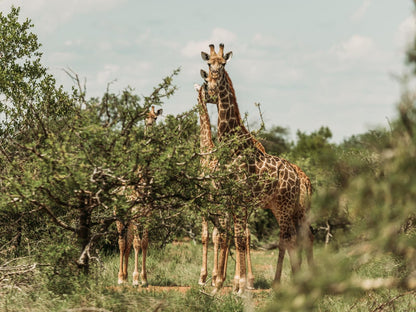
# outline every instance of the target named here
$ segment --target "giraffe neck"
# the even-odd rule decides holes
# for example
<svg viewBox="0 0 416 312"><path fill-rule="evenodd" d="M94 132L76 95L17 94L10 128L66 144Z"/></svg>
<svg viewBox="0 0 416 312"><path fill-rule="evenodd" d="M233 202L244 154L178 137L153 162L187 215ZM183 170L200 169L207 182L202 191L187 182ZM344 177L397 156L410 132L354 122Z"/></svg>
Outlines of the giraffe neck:
<svg viewBox="0 0 416 312"><path fill-rule="evenodd" d="M251 137L249 132L244 125L240 114L236 98L231 79L229 78L228 74L225 70L223 75L219 82L218 117L218 139L222 140L225 135L235 134L242 137Z"/></svg>
<svg viewBox="0 0 416 312"><path fill-rule="evenodd" d="M200 146L201 152L206 152L211 150L214 146L212 139L212 135L210 121L206 104L206 100L205 91L202 86L198 94L199 113L200 119Z"/></svg>

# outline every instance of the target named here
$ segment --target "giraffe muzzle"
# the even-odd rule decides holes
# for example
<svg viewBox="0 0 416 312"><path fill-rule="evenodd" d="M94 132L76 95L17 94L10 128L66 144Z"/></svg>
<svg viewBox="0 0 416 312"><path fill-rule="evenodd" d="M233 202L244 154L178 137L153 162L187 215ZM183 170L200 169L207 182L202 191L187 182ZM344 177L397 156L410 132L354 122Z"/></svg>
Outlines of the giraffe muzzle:
<svg viewBox="0 0 416 312"><path fill-rule="evenodd" d="M219 71L217 70L212 70L211 72L211 76L213 79L217 79L219 76Z"/></svg>

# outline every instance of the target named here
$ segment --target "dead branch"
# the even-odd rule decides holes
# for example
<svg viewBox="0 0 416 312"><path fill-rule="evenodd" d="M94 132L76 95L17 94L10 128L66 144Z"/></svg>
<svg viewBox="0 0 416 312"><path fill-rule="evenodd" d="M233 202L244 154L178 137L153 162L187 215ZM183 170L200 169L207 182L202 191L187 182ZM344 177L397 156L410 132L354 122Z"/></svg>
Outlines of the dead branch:
<svg viewBox="0 0 416 312"><path fill-rule="evenodd" d="M416 291L414 290L415 291L410 291L400 294L381 304L373 310L371 311L374 312L379 311L383 311L386 307L391 305L395 301L400 298L407 295L412 294L412 295L416 295Z"/></svg>
<svg viewBox="0 0 416 312"><path fill-rule="evenodd" d="M325 242L325 247L327 247L329 243L330 238L333 236L330 231L331 231L331 228L329 222L327 220L326 224L326 227L321 227L318 229L324 230L326 231Z"/></svg>

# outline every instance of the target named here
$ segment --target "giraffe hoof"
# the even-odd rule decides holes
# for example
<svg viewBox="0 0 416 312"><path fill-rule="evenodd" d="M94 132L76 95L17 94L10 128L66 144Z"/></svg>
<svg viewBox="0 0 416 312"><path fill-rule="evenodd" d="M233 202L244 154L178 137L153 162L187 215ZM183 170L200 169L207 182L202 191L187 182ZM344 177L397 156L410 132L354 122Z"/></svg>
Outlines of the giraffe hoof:
<svg viewBox="0 0 416 312"><path fill-rule="evenodd" d="M206 284L206 278L203 278L201 276L198 282L199 285L201 286L205 286Z"/></svg>
<svg viewBox="0 0 416 312"><path fill-rule="evenodd" d="M241 297L245 297L246 294L245 293L243 289L241 288L240 288L237 293L236 296Z"/></svg>
<svg viewBox="0 0 416 312"><path fill-rule="evenodd" d="M146 288L149 286L147 281L143 282L139 285L141 286L139 287Z"/></svg>

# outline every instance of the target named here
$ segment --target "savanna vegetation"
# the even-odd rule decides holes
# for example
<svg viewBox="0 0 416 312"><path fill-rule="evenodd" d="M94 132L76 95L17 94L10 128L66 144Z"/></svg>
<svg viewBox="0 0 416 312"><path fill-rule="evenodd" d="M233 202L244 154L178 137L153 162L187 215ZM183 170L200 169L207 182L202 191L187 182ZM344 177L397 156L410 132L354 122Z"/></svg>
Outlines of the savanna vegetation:
<svg viewBox="0 0 416 312"><path fill-rule="evenodd" d="M246 189L236 186L225 171L202 177L200 165L198 107L175 116L169 115L145 131L144 119L151 106L161 107L175 92L174 78L180 71L174 70L147 96L138 96L131 87L114 94L109 89L99 98L88 98L84 87L75 73L68 72L75 82L70 93L58 85L41 60L40 45L29 21L20 21L18 9L12 8L9 14L0 14L0 311L240 311L244 310L287 311L411 311L416 309L416 91L403 80L402 94L396 103L397 115L388 128L375 129L349 138L338 144L331 142L331 130L324 126L310 134L298 129L294 143L288 139L288 129L277 126L260 130L257 134L268 151L283 157L300 166L311 178L314 189L311 218L315 237L315 265L291 277L289 265L285 262L283 281L278 289L270 289L278 254L272 248L276 243L279 229L269 211L256 210L251 217L255 289L241 298L232 294L228 287L215 297L210 295L210 286L201 288L197 285L201 258L200 232L201 216L214 207L224 207L228 199L247 201ZM117 286L118 254L116 220L124 221L131 217L131 202L119 191L122 186L134 187L140 184L146 189L134 204L152 206L154 211L149 225L151 244L148 260L149 289ZM416 69L416 40L406 56L409 68ZM233 249L232 247L226 286L230 286L233 270ZM212 189L211 178L223 185L220 191ZM221 155L228 147L219 145L215 151Z"/></svg>

